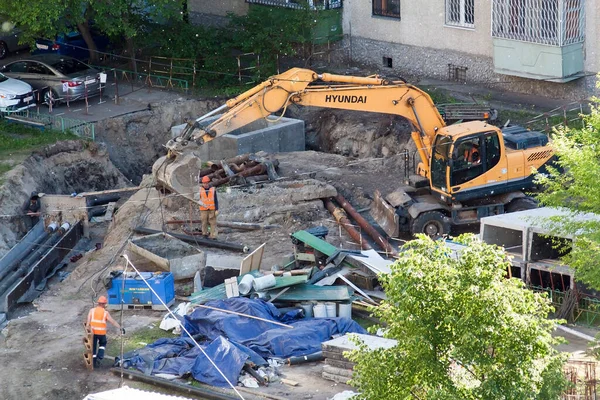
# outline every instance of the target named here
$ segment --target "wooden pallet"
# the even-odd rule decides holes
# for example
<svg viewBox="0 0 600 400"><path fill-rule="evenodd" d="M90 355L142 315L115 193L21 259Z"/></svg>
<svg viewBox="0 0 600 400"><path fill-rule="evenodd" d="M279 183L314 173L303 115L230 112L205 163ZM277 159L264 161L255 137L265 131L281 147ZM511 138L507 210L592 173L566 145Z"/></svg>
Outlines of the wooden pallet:
<svg viewBox="0 0 600 400"><path fill-rule="evenodd" d="M85 323L83 325L85 334L83 338L83 342L85 349L83 356L86 366L90 370L94 370L93 355L93 333L90 326Z"/></svg>

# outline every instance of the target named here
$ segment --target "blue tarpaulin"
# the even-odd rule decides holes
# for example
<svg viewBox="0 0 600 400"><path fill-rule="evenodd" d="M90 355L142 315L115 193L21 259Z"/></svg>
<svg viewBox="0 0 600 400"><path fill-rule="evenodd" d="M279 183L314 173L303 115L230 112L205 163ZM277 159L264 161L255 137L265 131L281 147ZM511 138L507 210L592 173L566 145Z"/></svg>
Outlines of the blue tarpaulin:
<svg viewBox="0 0 600 400"><path fill-rule="evenodd" d="M330 339L333 335L351 333L367 333L364 329L351 319L339 318L303 319L297 310L282 315L272 304L258 299L233 298L225 300L218 300L207 303L208 306L237 312L291 325L291 329L267 322L214 310L199 308L193 311L189 316L185 316L184 327L196 338L201 337L200 344L210 358L234 385L246 361L259 365L266 365L265 359L273 357L284 358L311 354L321 350L321 343ZM198 381L215 386L228 386L226 382L210 362L186 335L179 338L161 339L147 346L124 355L125 366L131 366L147 374L157 374L161 373L182 376L189 373Z"/></svg>
<svg viewBox="0 0 600 400"><path fill-rule="evenodd" d="M272 304L259 299L231 298L226 300L217 300L205 304L215 308L233 311L291 325L294 328L287 328L271 323L214 310L198 308L185 318L184 326L193 335L201 335L210 340L223 336L234 342L241 344L254 351L264 358L275 357L285 358L293 356L301 356L311 354L321 350L321 343L330 339L333 335L351 333L367 333L363 328L351 319L339 318L302 319L297 311L281 315Z"/></svg>

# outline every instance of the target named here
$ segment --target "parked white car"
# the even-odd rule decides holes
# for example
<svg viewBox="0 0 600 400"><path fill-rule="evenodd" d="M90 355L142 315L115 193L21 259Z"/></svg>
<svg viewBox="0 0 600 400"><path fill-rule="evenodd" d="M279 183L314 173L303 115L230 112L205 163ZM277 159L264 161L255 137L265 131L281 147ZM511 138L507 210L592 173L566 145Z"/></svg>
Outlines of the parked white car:
<svg viewBox="0 0 600 400"><path fill-rule="evenodd" d="M34 94L31 85L22 81L8 77L0 73L0 112L12 112L24 110L35 106Z"/></svg>

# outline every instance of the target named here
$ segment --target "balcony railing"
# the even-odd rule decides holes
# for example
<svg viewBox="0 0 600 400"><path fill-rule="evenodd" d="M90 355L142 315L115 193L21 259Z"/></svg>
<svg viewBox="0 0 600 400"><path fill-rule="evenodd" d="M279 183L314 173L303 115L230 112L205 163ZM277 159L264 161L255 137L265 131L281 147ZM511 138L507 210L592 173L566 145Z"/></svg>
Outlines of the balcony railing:
<svg viewBox="0 0 600 400"><path fill-rule="evenodd" d="M583 42L585 38L585 15L584 0L555 0L551 1L529 0L493 0L492 17L492 36L496 38L509 39L556 46L563 46Z"/></svg>

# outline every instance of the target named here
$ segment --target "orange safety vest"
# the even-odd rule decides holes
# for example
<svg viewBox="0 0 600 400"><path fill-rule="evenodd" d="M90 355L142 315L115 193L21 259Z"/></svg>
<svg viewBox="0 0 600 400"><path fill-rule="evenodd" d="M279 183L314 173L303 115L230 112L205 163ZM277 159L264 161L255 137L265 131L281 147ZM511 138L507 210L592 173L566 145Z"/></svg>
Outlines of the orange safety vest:
<svg viewBox="0 0 600 400"><path fill-rule="evenodd" d="M200 211L212 210L216 210L215 203L215 188L213 187L209 188L207 192L202 186L200 189Z"/></svg>
<svg viewBox="0 0 600 400"><path fill-rule="evenodd" d="M108 312L102 307L95 307L92 311L92 318L90 323L93 333L97 335L106 335L107 327L106 320L107 322Z"/></svg>
<svg viewBox="0 0 600 400"><path fill-rule="evenodd" d="M470 162L474 162L476 161L478 157L476 159L474 156L479 153L477 148L473 147L469 148L471 149L466 149L464 152L464 157L465 161Z"/></svg>

